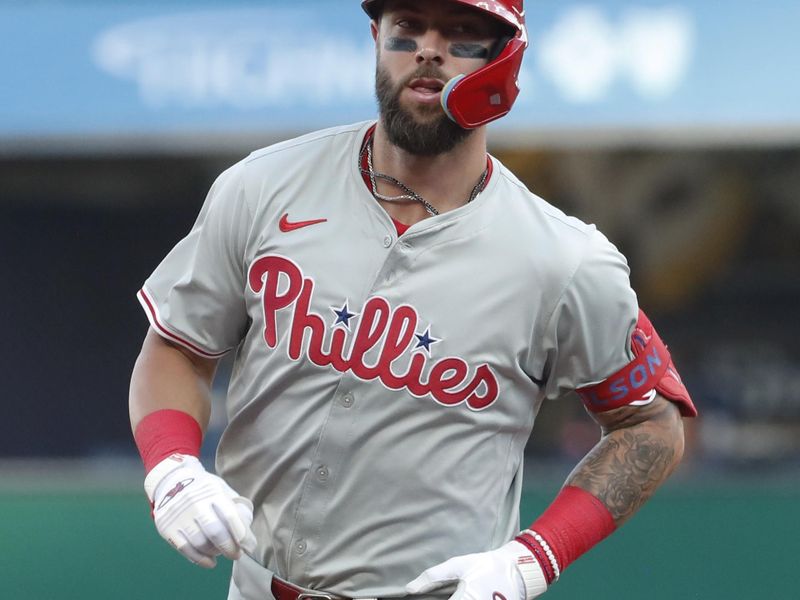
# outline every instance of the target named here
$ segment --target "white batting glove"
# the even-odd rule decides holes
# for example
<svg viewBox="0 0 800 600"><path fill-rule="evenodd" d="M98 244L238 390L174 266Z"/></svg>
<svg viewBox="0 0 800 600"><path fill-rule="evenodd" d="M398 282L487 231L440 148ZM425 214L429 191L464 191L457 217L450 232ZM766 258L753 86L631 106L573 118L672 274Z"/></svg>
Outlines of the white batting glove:
<svg viewBox="0 0 800 600"><path fill-rule="evenodd" d="M250 500L239 495L221 478L206 471L199 460L194 456L175 454L160 462L147 474L144 485L148 497L153 504L153 514L156 527L161 536L192 562L209 569L216 566L216 556L222 555L232 560L240 558L243 550L250 552L255 550L257 540L250 529L253 519L253 506Z"/></svg>
<svg viewBox="0 0 800 600"><path fill-rule="evenodd" d="M406 591L412 594L421 594L457 582L457 588L449 600L531 600L540 596L547 590L547 582L541 567L536 559L524 545L516 541L512 541L497 549L488 552L457 556L428 569L406 586Z"/></svg>

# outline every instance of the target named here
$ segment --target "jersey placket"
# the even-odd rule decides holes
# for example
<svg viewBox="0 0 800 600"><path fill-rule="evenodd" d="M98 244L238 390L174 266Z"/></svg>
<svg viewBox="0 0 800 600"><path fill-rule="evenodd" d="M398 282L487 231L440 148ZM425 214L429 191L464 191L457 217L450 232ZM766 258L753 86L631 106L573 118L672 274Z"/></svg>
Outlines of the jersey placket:
<svg viewBox="0 0 800 600"><path fill-rule="evenodd" d="M353 448L350 439L359 422L358 413L363 403L376 394L387 393L379 381L364 381L349 371L342 374L329 404L329 412L323 425L304 480L297 510L292 540L288 548L287 562L290 579L308 575L318 544L331 543L322 535L330 512L330 499L347 474L342 471L346 468L348 454L358 450ZM376 252L384 252L384 264L379 270L363 302L374 296L383 296L393 283L403 276L410 264L411 245L405 241L399 241L395 231L387 230L376 236ZM348 351L352 349L354 339L350 339ZM353 333L357 330L357 325L352 328Z"/></svg>

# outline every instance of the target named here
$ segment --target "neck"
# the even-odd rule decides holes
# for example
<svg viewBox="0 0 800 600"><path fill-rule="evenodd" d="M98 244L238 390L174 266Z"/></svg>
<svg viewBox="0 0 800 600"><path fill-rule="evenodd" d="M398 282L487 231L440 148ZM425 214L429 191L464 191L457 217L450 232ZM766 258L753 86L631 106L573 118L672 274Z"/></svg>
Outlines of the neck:
<svg viewBox="0 0 800 600"><path fill-rule="evenodd" d="M459 145L449 152L434 156L420 156L411 154L394 145L389 140L380 120L374 133L373 148L373 158L375 170L394 177L408 186L443 213L460 207L467 203L471 193L486 169L486 131L483 127L476 130ZM412 224L429 216L419 203L394 203L380 201L390 215L402 222ZM389 183L378 179L378 190L385 195L396 195L399 191Z"/></svg>

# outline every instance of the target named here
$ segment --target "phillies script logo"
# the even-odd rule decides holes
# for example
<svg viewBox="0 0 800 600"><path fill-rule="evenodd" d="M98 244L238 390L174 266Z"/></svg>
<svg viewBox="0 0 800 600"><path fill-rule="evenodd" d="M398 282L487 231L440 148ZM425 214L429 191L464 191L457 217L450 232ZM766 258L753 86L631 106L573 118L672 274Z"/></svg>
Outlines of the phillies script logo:
<svg viewBox="0 0 800 600"><path fill-rule="evenodd" d="M314 286L313 279L305 278L296 263L284 257L271 255L257 259L249 269L248 282L253 292L262 294L264 317L264 339L268 347L275 349L278 337L276 317L280 311L291 310L292 314L288 353L292 360L300 360L305 333L309 332L310 338L306 354L308 360L319 366L330 366L343 373L348 371L363 380L378 380L387 388L393 390L407 389L415 397L430 396L442 405L453 406L465 402L472 410L481 410L492 404L498 396L498 383L495 375L487 364L480 364L471 374L469 365L461 358L449 357L433 362L427 352L414 350L421 347L427 350L434 341L427 330L422 336L416 334L419 319L415 309L407 304L392 308L386 299L377 296L369 299L362 308L355 333L351 334L347 323L355 314L348 313L346 307L337 313L345 326L329 329L322 317L310 310ZM409 351L413 353L406 371L398 374L392 370L392 363ZM365 355L382 344L376 364L366 364Z"/></svg>

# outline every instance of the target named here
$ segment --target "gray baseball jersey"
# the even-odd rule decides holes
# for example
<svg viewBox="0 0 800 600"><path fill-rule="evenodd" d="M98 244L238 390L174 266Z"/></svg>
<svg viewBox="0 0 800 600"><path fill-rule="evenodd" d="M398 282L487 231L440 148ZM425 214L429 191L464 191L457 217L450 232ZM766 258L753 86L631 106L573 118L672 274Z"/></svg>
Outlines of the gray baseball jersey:
<svg viewBox="0 0 800 600"><path fill-rule="evenodd" d="M352 597L404 596L404 585L423 570L451 556L497 548L518 532L523 450L542 401L607 377L630 361L629 340L639 310L624 256L594 227L567 216L533 194L494 158L492 178L474 202L416 224L400 237L390 217L374 199L359 172L359 151L371 122L318 132L257 151L222 174L213 186L192 231L167 255L138 294L156 332L210 358L236 352L227 400L228 423L217 452L217 472L256 506L253 528L259 543L255 561L295 584ZM236 563L232 597L248 597L245 591L261 573Z"/></svg>

